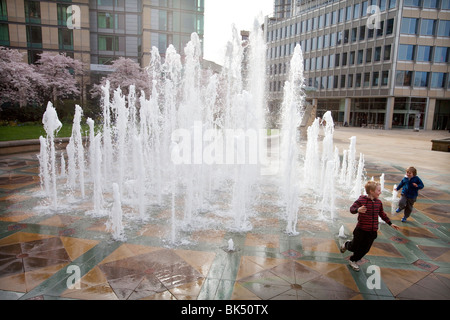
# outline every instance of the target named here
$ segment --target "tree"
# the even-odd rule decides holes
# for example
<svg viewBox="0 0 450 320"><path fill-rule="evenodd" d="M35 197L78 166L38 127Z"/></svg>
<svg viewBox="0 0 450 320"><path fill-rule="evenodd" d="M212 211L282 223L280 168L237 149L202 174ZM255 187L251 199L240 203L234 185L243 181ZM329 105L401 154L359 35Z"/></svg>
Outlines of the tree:
<svg viewBox="0 0 450 320"><path fill-rule="evenodd" d="M91 94L93 98L101 96L101 86L105 85L107 80L109 80L111 94L119 87L121 88L123 95L128 95L129 85L135 85L135 89L138 94L142 89L148 97L149 91L149 79L147 73L134 60L127 58L121 57L115 60L111 66L114 71L107 76L103 78L100 84L94 85Z"/></svg>
<svg viewBox="0 0 450 320"><path fill-rule="evenodd" d="M29 102L42 102L38 88L46 88L46 82L43 76L38 73L33 66L23 61L23 54L18 51L19 50L0 47L0 104L10 102L14 104L18 103L21 108Z"/></svg>
<svg viewBox="0 0 450 320"><path fill-rule="evenodd" d="M71 96L79 96L80 91L77 85L76 75L81 75L83 70L83 64L79 61L67 56L65 53L59 54L54 54L49 52L45 52L40 55L40 59L36 63L36 69L43 77L45 81L45 86L43 89L43 94L45 101L52 101L56 105L58 101Z"/></svg>

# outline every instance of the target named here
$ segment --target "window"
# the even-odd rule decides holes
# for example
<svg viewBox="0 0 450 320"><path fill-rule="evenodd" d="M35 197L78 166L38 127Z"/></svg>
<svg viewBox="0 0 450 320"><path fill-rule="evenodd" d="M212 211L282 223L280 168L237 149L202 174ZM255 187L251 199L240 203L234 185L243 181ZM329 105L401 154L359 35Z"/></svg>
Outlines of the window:
<svg viewBox="0 0 450 320"><path fill-rule="evenodd" d="M432 36L435 34L435 30L436 20L430 19L423 19L421 20L420 29L420 35Z"/></svg>
<svg viewBox="0 0 450 320"><path fill-rule="evenodd" d="M4 46L8 46L10 45L9 36L9 29L8 24L4 23L1 23L0 26L0 45Z"/></svg>
<svg viewBox="0 0 450 320"><path fill-rule="evenodd" d="M368 1L363 1L362 4L361 12L361 16L363 17L367 15Z"/></svg>
<svg viewBox="0 0 450 320"><path fill-rule="evenodd" d="M380 72L376 71L374 73L373 71L372 82L372 86L374 87L378 87L379 83L379 73Z"/></svg>
<svg viewBox="0 0 450 320"><path fill-rule="evenodd" d="M330 43L330 36L329 34L325 34L323 37L323 47L325 48L329 47Z"/></svg>
<svg viewBox="0 0 450 320"><path fill-rule="evenodd" d="M346 9L346 16L345 20L348 21L350 21L352 17L352 6L347 6Z"/></svg>
<svg viewBox="0 0 450 320"><path fill-rule="evenodd" d="M398 57L399 60L410 60L412 61L414 59L415 47L414 45L410 45L400 44L399 48Z"/></svg>
<svg viewBox="0 0 450 320"><path fill-rule="evenodd" d="M438 0L423 0L423 8L430 8L434 9L438 8Z"/></svg>
<svg viewBox="0 0 450 320"><path fill-rule="evenodd" d="M329 67L331 68L335 67L335 55L331 54L330 56L329 54Z"/></svg>
<svg viewBox="0 0 450 320"><path fill-rule="evenodd" d="M440 19L439 24L437 35L440 36L446 37L450 37L450 21L448 20L441 20Z"/></svg>
<svg viewBox="0 0 450 320"><path fill-rule="evenodd" d="M418 19L414 18L402 18L401 27L401 33L406 34L415 34L417 33L417 29Z"/></svg>
<svg viewBox="0 0 450 320"><path fill-rule="evenodd" d="M430 83L431 88L443 88L445 87L446 79L446 74L444 73L433 72L431 76L431 85Z"/></svg>
<svg viewBox="0 0 450 320"><path fill-rule="evenodd" d="M394 23L394 18L390 19L388 19L386 25L386 35L391 35L393 33Z"/></svg>
<svg viewBox="0 0 450 320"><path fill-rule="evenodd" d="M381 61L381 47L377 47L375 48L374 61L376 62Z"/></svg>
<svg viewBox="0 0 450 320"><path fill-rule="evenodd" d="M158 33L158 46L159 52L164 54L165 53L168 46L167 35L168 34L164 34L160 33L159 35Z"/></svg>
<svg viewBox="0 0 450 320"><path fill-rule="evenodd" d="M356 28L352 28L351 41L352 42L356 42L357 38L357 28L355 27Z"/></svg>
<svg viewBox="0 0 450 320"><path fill-rule="evenodd" d="M338 23L340 23L344 22L344 8L340 8L342 9L339 9L338 16Z"/></svg>
<svg viewBox="0 0 450 320"><path fill-rule="evenodd" d="M345 30L344 31L344 42L345 44L348 43L349 39L349 30L347 29Z"/></svg>
<svg viewBox="0 0 450 320"><path fill-rule="evenodd" d="M391 49L391 45L386 45L384 48L384 61L386 61L390 60Z"/></svg>
<svg viewBox="0 0 450 320"><path fill-rule="evenodd" d="M366 27L364 26L360 26L359 41L360 39L360 41L365 39L366 29Z"/></svg>
<svg viewBox="0 0 450 320"><path fill-rule="evenodd" d="M336 33L332 33L330 36L330 46L335 46L336 44L336 38L337 34Z"/></svg>
<svg viewBox="0 0 450 320"><path fill-rule="evenodd" d="M355 83L355 87L359 88L360 86L361 88L361 73L357 73L356 76Z"/></svg>
<svg viewBox="0 0 450 320"><path fill-rule="evenodd" d="M325 16L324 21L324 25L325 27L329 25L330 25L330 19L331 13L326 13Z"/></svg>
<svg viewBox="0 0 450 320"><path fill-rule="evenodd" d="M377 37L382 36L383 36L384 32L384 21L380 21L379 27L381 27L377 29Z"/></svg>
<svg viewBox="0 0 450 320"><path fill-rule="evenodd" d="M330 24L333 25L337 23L337 11L333 11L331 14L331 19Z"/></svg>
<svg viewBox="0 0 450 320"><path fill-rule="evenodd" d="M324 15L320 15L318 19L318 28L323 28L324 24Z"/></svg>
<svg viewBox="0 0 450 320"><path fill-rule="evenodd" d="M328 67L329 59L327 55L324 55L322 61L323 59L322 65L323 69L327 69Z"/></svg>
<svg viewBox="0 0 450 320"><path fill-rule="evenodd" d="M67 9L69 6L70 5L62 4L57 4L57 13L58 25L61 26L67 26L67 21L70 16L67 13Z"/></svg>
<svg viewBox="0 0 450 320"><path fill-rule="evenodd" d="M40 2L38 1L33 1L25 0L24 4L25 8L25 14L26 22L31 23L41 23L40 21L41 17L40 10Z"/></svg>
<svg viewBox="0 0 450 320"><path fill-rule="evenodd" d="M7 11L7 7L6 0L0 0L0 20L4 20L6 21L8 17Z"/></svg>
<svg viewBox="0 0 450 320"><path fill-rule="evenodd" d="M116 36L99 35L98 38L98 49L101 51L118 51L119 49L119 38Z"/></svg>
<svg viewBox="0 0 450 320"><path fill-rule="evenodd" d="M447 47L435 47L434 54L434 60L432 60L436 63L447 63L449 60L449 48Z"/></svg>
<svg viewBox="0 0 450 320"><path fill-rule="evenodd" d="M27 45L28 47L37 48L42 48L42 31L40 26L26 26Z"/></svg>
<svg viewBox="0 0 450 320"><path fill-rule="evenodd" d="M396 0L389 0L389 4L388 8L390 9L395 8L396 4Z"/></svg>
<svg viewBox="0 0 450 320"><path fill-rule="evenodd" d="M441 9L445 9L449 10L450 8L450 0L442 0L441 3Z"/></svg>
<svg viewBox="0 0 450 320"><path fill-rule="evenodd" d="M113 29L117 28L116 22L117 18L117 14L109 13L105 13L99 12L98 15L97 19L98 23L98 28L107 29Z"/></svg>
<svg viewBox="0 0 450 320"><path fill-rule="evenodd" d="M159 30L163 31L167 31L168 29L168 15L167 11L163 10L159 10Z"/></svg>
<svg viewBox="0 0 450 320"><path fill-rule="evenodd" d="M341 79L340 88L345 88L346 75L341 75Z"/></svg>
<svg viewBox="0 0 450 320"><path fill-rule="evenodd" d="M333 77L333 87L334 89L338 88L338 76L336 75L334 76Z"/></svg>
<svg viewBox="0 0 450 320"><path fill-rule="evenodd" d="M353 18L354 19L358 19L360 16L360 4L358 3L354 5Z"/></svg>
<svg viewBox="0 0 450 320"><path fill-rule="evenodd" d="M335 67L339 67L340 59L340 54L335 54Z"/></svg>
<svg viewBox="0 0 450 320"><path fill-rule="evenodd" d="M404 0L404 5L407 6L419 7L420 5L421 0Z"/></svg>
<svg viewBox="0 0 450 320"><path fill-rule="evenodd" d="M342 66L346 66L347 64L347 54L348 56L347 52L344 52L342 56Z"/></svg>
<svg viewBox="0 0 450 320"><path fill-rule="evenodd" d="M337 38L337 45L340 45L342 42L342 38L343 34L342 31L338 31L336 34Z"/></svg>
<svg viewBox="0 0 450 320"><path fill-rule="evenodd" d="M396 86L411 86L412 72L413 71L397 71L396 76Z"/></svg>
<svg viewBox="0 0 450 320"><path fill-rule="evenodd" d="M363 50L361 49L362 50L358 50L357 63L358 64L362 64L363 62Z"/></svg>
<svg viewBox="0 0 450 320"><path fill-rule="evenodd" d="M389 76L389 72L387 69L386 71L382 71L382 78L381 85L383 86L387 86L388 84Z"/></svg>
<svg viewBox="0 0 450 320"><path fill-rule="evenodd" d="M351 51L350 53L349 60L349 65L354 65L355 61L355 51Z"/></svg>
<svg viewBox="0 0 450 320"><path fill-rule="evenodd" d="M370 83L370 72L366 72L365 74L364 72L364 87L369 87Z"/></svg>
<svg viewBox="0 0 450 320"><path fill-rule="evenodd" d="M417 49L417 58L416 56L417 61L424 62L429 62L431 61L432 53L432 47L430 46L418 46Z"/></svg>
<svg viewBox="0 0 450 320"><path fill-rule="evenodd" d="M349 74L348 77L348 83L347 87L350 88L354 87L353 86L353 74Z"/></svg>
<svg viewBox="0 0 450 320"><path fill-rule="evenodd" d="M422 72L416 71L414 75L414 80L413 85L416 87L427 87L428 85L429 72Z"/></svg>
<svg viewBox="0 0 450 320"><path fill-rule="evenodd" d="M372 48L368 48L367 50L366 48L366 63L370 63L372 60Z"/></svg>
<svg viewBox="0 0 450 320"><path fill-rule="evenodd" d="M72 29L64 28L59 28L58 31L59 49L62 50L73 50L73 31Z"/></svg>

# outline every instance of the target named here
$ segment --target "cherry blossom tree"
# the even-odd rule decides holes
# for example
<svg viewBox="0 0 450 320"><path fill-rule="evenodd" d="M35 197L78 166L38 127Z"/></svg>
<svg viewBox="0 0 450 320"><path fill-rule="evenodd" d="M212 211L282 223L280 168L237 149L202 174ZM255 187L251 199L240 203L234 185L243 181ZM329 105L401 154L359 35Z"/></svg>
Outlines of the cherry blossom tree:
<svg viewBox="0 0 450 320"><path fill-rule="evenodd" d="M91 93L92 97L96 97L101 96L101 86L105 85L107 80L109 79L111 95L120 85L123 95L128 95L129 85L135 85L135 89L138 94L142 89L148 97L149 91L149 79L146 71L142 68L133 60L128 58L120 57L112 63L111 67L114 71L102 79L100 83L93 86Z"/></svg>
<svg viewBox="0 0 450 320"><path fill-rule="evenodd" d="M53 101L54 104L63 99L72 96L78 96L81 94L77 84L76 75L82 75L83 64L79 61L67 56L65 53L57 54L49 52L43 52L40 56L36 63L36 70L41 74L45 81L45 85L42 93L45 100Z"/></svg>
<svg viewBox="0 0 450 320"><path fill-rule="evenodd" d="M0 105L6 102L17 103L21 107L25 106L28 102L42 102L39 88L46 88L46 81L42 75L35 70L34 66L30 65L23 60L23 56L24 54L15 49L0 47Z"/></svg>

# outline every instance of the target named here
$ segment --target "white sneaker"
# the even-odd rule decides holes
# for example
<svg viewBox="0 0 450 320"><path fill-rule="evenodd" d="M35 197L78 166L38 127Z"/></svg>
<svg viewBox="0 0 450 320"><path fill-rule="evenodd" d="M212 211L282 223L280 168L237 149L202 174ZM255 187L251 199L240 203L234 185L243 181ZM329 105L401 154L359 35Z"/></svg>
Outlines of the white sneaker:
<svg viewBox="0 0 450 320"><path fill-rule="evenodd" d="M349 264L351 268L355 271L360 271L360 267L358 266L357 262L356 262L349 260Z"/></svg>

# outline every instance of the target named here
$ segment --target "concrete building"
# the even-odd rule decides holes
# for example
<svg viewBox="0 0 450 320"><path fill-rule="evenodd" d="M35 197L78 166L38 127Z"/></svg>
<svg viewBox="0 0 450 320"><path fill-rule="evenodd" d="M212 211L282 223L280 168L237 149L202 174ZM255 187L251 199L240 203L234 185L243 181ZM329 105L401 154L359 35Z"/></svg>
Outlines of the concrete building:
<svg viewBox="0 0 450 320"><path fill-rule="evenodd" d="M450 60L450 0L444 0L333 0L306 0L292 1L290 11L283 7L284 16L277 13L281 0L274 0L274 17L265 17L265 35L268 47L267 54L269 103L272 110L277 110L283 95L283 84L287 80L290 60L297 44L302 46L308 102L317 106L317 117L330 110L336 123L354 126L367 126L381 128L450 129Z"/></svg>

